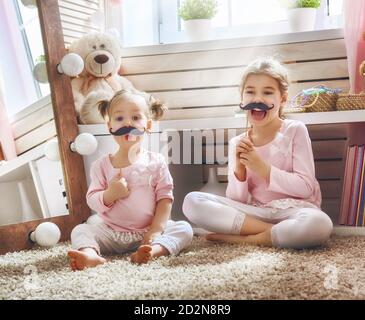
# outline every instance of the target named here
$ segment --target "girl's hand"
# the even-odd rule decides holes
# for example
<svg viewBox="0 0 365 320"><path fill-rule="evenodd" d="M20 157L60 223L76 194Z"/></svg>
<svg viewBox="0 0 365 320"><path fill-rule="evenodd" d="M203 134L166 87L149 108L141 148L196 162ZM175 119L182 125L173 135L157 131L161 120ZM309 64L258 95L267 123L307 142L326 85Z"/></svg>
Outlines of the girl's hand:
<svg viewBox="0 0 365 320"><path fill-rule="evenodd" d="M163 232L151 229L145 233L144 238L142 241L142 245L146 245L144 244L150 245L155 238L161 235L161 233Z"/></svg>
<svg viewBox="0 0 365 320"><path fill-rule="evenodd" d="M128 188L127 183L125 179L121 173L118 173L109 183L108 189L106 191L109 199L113 200L113 202L119 199L121 199L126 198L129 194L130 192Z"/></svg>
<svg viewBox="0 0 365 320"><path fill-rule="evenodd" d="M243 153L252 151L254 146L250 139L246 137L243 137L237 142L236 147L236 159L239 160L240 158L240 154ZM238 161L237 161L238 163L240 162ZM241 163L240 165L242 165Z"/></svg>
<svg viewBox="0 0 365 320"><path fill-rule="evenodd" d="M240 161L241 157L239 156L243 153L253 150L253 144L250 140L249 138L243 137L239 139L236 145L235 150L236 161L235 162L235 170L234 172L237 178L241 181L245 181L246 179L246 168L244 164Z"/></svg>
<svg viewBox="0 0 365 320"><path fill-rule="evenodd" d="M263 178L268 182L269 182L270 172L270 166L261 158L253 147L251 148L253 149L247 149L242 151L239 155L239 160L240 164L248 168L252 171L256 173Z"/></svg>

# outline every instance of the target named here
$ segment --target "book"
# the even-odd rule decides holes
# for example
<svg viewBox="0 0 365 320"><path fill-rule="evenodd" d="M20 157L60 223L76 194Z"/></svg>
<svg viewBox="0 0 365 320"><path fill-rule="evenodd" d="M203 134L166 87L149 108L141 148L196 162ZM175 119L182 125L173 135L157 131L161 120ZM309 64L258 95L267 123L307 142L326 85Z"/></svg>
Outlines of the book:
<svg viewBox="0 0 365 320"><path fill-rule="evenodd" d="M352 174L355 157L355 150L356 150L355 146L349 146L347 150L346 160L345 165L345 169L343 181L343 186L341 204L339 222L340 225L346 225L348 213L349 205L349 201L351 193L351 189L352 181L353 174Z"/></svg>
<svg viewBox="0 0 365 320"><path fill-rule="evenodd" d="M365 156L364 154L362 170L362 174L360 190L359 199L358 220L356 225L359 226L364 226L364 213L365 207L364 209L365 203Z"/></svg>
<svg viewBox="0 0 365 320"><path fill-rule="evenodd" d="M362 145L360 150L361 153L360 160L361 158L360 162L359 167L360 165L359 173L360 179L358 192L357 197L356 219L355 226L362 226L362 219L360 216L360 212L361 200L363 193L364 176L365 162L364 155L365 157L364 150L365 150L364 145Z"/></svg>
<svg viewBox="0 0 365 320"><path fill-rule="evenodd" d="M363 145L361 146L356 146L355 158L353 170L353 181L351 191L352 189L351 194L349 208L349 212L347 221L347 225L351 226L355 226L356 224L356 212L358 204L360 178L362 166L362 159L364 147Z"/></svg>

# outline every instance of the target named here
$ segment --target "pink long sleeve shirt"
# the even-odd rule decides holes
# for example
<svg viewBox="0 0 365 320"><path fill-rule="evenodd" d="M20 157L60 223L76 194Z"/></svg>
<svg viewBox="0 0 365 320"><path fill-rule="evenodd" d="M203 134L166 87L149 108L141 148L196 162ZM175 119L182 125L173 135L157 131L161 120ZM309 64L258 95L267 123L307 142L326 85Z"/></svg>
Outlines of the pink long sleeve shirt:
<svg viewBox="0 0 365 320"><path fill-rule="evenodd" d="M142 150L137 161L129 166L122 169L123 176L126 180L130 193L128 197L118 200L110 206L106 206L103 201L103 193L108 187L108 183L116 175L120 172L120 168L114 168L110 160L110 155L97 160L92 164L90 172L91 178L91 182L86 196L89 207L98 213L106 224L116 231L144 231L152 222L156 207L156 203L160 200L165 198L173 200L173 181L166 162L163 156L157 153Z"/></svg>
<svg viewBox="0 0 365 320"><path fill-rule="evenodd" d="M271 165L270 178L268 182L247 168L246 179L244 182L239 181L234 173L235 165L235 145L242 135L235 137L229 142L228 184L226 192L226 196L231 199L244 203L262 206L272 203L276 200L289 198L291 203L295 202L299 203L304 201L320 208L322 198L319 184L315 176L315 171L313 155L310 138L306 126L300 121L285 119L275 138L269 143L259 147L253 147L256 151L267 164Z"/></svg>

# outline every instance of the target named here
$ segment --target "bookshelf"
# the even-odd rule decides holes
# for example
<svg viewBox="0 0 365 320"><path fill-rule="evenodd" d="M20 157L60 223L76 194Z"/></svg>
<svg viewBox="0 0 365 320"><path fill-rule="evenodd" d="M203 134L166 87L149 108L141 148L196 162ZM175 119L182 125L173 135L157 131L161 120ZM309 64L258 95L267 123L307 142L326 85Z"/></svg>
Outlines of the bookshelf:
<svg viewBox="0 0 365 320"><path fill-rule="evenodd" d="M361 116L362 122L354 122L349 126L348 135L347 146L356 145L360 145L365 144L365 118L362 114ZM342 226L336 226L336 231L335 229L336 234L341 235L358 235L365 236L365 227L351 226L344 226L340 225ZM344 175L345 168L344 166L343 175Z"/></svg>
<svg viewBox="0 0 365 320"><path fill-rule="evenodd" d="M5 200L0 203L0 225L16 224L22 221L28 221L47 218L57 215L64 215L68 214L66 198L61 194L64 190L63 181L63 175L61 163L48 160L44 155L44 148L45 144L41 144L25 153L10 161L0 165L0 192Z"/></svg>
<svg viewBox="0 0 365 320"><path fill-rule="evenodd" d="M346 150L347 146L353 144L365 144L365 110L351 110L349 111L342 111L311 113L298 113L286 114L286 118L300 120L308 126L314 126L328 130L335 130L339 127L346 138L344 142L344 149ZM157 135L163 131L176 130L180 132L186 130L227 129L242 129L247 121L242 113L233 117L224 117L199 119L167 120L153 123L152 133ZM181 205L184 196L189 190L196 189L203 185L201 180L204 170L204 165L198 165L180 164L178 165L170 165L170 169L174 177L175 181L182 181L182 186L178 186L176 197L176 212ZM337 225L335 220L334 223L334 234L342 236L358 235L365 236L365 227L357 227ZM79 133L88 132L101 137L109 134L105 125L79 125ZM341 180L337 182L337 186L331 193L337 193L339 200L341 197L343 176ZM344 171L345 156L344 154L343 164L338 174L343 175ZM338 209L341 204L338 202L334 202L331 208ZM336 216L329 214L334 221ZM84 162L89 162L86 158ZM182 218L181 213L179 218Z"/></svg>

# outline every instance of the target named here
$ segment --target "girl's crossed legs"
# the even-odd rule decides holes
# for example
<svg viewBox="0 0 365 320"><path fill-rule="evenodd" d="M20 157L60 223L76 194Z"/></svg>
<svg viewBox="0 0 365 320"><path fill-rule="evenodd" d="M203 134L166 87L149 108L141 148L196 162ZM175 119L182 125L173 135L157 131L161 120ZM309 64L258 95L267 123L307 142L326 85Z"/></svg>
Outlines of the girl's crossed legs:
<svg viewBox="0 0 365 320"><path fill-rule="evenodd" d="M93 267L107 261L100 254L120 254L135 251L131 256L131 261L135 263L146 263L154 257L171 254L176 255L191 243L193 236L191 225L184 221L176 221L169 220L165 230L162 234L154 239L150 245L140 245L145 232L118 232L113 230L104 223L100 223L95 225L81 224L75 227L71 234L72 250L68 251L68 255L71 259L70 263L72 270L81 270L87 267Z"/></svg>
<svg viewBox="0 0 365 320"><path fill-rule="evenodd" d="M223 197L211 194L199 192L191 192L185 198L183 205L183 211L186 217L198 226L214 233L207 235L207 240L212 240L239 243L243 242L269 246L292 248L305 248L319 245L328 239L332 231L333 225L331 220L328 215L319 209L309 208L293 208L278 210L275 214L271 208L262 208L245 204Z"/></svg>

